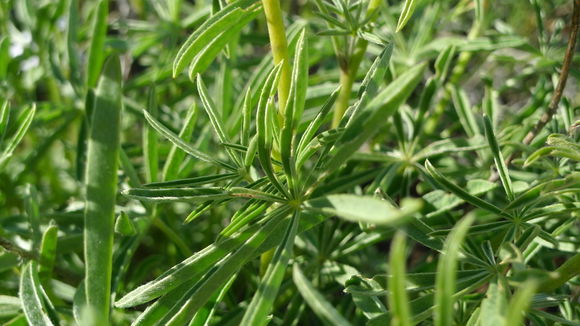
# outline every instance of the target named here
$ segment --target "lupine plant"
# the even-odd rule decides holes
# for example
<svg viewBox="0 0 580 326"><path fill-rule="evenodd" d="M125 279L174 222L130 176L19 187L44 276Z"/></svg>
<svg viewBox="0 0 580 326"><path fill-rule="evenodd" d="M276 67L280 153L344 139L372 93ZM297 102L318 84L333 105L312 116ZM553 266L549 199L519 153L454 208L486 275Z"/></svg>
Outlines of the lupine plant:
<svg viewBox="0 0 580 326"><path fill-rule="evenodd" d="M580 57L575 55L580 22L580 0L514 1L466 0L215 0L211 1L155 0L58 0L52 1L0 0L0 322L6 325L377 325L499 325L580 325L580 231L580 165L578 83Z"/></svg>

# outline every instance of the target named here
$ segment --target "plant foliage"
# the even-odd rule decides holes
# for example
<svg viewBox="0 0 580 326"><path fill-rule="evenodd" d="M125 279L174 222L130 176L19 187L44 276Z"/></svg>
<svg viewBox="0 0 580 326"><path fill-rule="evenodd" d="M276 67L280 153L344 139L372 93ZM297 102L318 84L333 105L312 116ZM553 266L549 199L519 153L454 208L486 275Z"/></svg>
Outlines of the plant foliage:
<svg viewBox="0 0 580 326"><path fill-rule="evenodd" d="M0 0L0 323L7 325L436 325L579 325L580 149L578 128L580 57L574 55L580 20L580 3L570 0L525 1L345 0L278 1L274 0L156 1L62 0L48 1Z"/></svg>

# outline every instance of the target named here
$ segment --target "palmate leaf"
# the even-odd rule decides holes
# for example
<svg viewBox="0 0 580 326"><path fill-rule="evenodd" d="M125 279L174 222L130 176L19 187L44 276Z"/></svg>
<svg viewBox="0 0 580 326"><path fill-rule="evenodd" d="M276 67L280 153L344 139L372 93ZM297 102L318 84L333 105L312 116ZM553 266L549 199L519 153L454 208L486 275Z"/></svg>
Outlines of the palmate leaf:
<svg viewBox="0 0 580 326"><path fill-rule="evenodd" d="M406 273L407 282L406 291L415 296L426 291L426 293L409 302L412 313L414 323L418 323L429 318L433 312L434 304L435 292L431 291L436 285L436 279L439 273L432 272L428 273ZM376 276L369 280L357 276L351 279L347 285L345 292L360 296L366 296L379 298L389 293L384 286L392 282L391 275L376 275ZM480 287L488 281L492 276L488 270L484 269L475 269L458 271L455 286L456 291L453 295L454 300ZM394 316L389 312L374 316L367 325L377 326L387 324ZM363 282L354 282L360 278ZM370 287L362 284L375 285Z"/></svg>
<svg viewBox="0 0 580 326"><path fill-rule="evenodd" d="M408 293L414 295L426 291L433 290L436 285L437 272L430 272L410 273L408 272L405 274L406 284L405 288ZM456 282L456 289L458 292L471 287L474 283L478 283L485 279L491 275L489 271L483 268L477 268L479 269L459 270L457 271ZM371 280L381 287L370 291L364 290L351 284L346 287L345 292L350 293L358 293L362 295L373 295L375 296L388 294L387 288L384 287L391 281L392 274L377 274Z"/></svg>
<svg viewBox="0 0 580 326"><path fill-rule="evenodd" d="M141 286L127 294L115 303L116 307L124 308L131 307L145 303L167 293L169 293L180 285L187 281L198 277L236 248L257 248L264 240L264 236L271 232L270 228L277 227L276 219L282 219L287 212L287 208L283 208L274 211L269 214L270 218L265 229L259 225L255 224L241 231L230 237L217 242L196 253L179 264L174 266L156 279ZM247 254L252 256L251 252ZM247 240L251 238L255 240Z"/></svg>
<svg viewBox="0 0 580 326"><path fill-rule="evenodd" d="M442 214L451 210L461 204L465 202L463 199L457 196L452 193L448 193L443 190L438 189L424 195L423 198L426 202L432 205L436 209L425 216L429 218ZM479 196L484 194L497 188L497 184L486 180L478 179L473 179L468 181L464 188L466 192L473 196Z"/></svg>
<svg viewBox="0 0 580 326"><path fill-rule="evenodd" d="M580 172L574 172L564 178L554 179L542 182L523 191L503 209L507 210L511 210L526 206L531 209L538 202L547 197L543 196L560 191L559 190L567 189L580 182Z"/></svg>
<svg viewBox="0 0 580 326"><path fill-rule="evenodd" d="M430 176L440 185L447 190L453 193L467 202L475 206L506 217L511 218L511 216L503 211L503 210L492 204L470 194L466 191L452 182L448 179L436 169L433 166L427 159L425 163L426 170L429 176Z"/></svg>
<svg viewBox="0 0 580 326"><path fill-rule="evenodd" d="M214 265L228 254L241 246L256 232L267 234L267 239L258 238L252 243L248 243L248 246L256 247L257 242L262 244L249 256L252 258L267 250L279 244L290 221L286 218L272 230L264 229L258 224L251 225L230 237L222 239L198 252L171 268L154 280L142 285L128 293L116 302L115 306L119 308L127 308L139 305L160 297L158 301L148 307L144 313L140 315L133 325L154 325L166 314L168 309L177 303L180 299L193 285L196 281ZM327 218L318 214L314 215L303 215L300 221L298 233L303 232L324 221ZM269 215L276 214L282 214L283 211L274 211Z"/></svg>
<svg viewBox="0 0 580 326"><path fill-rule="evenodd" d="M556 134L552 134L548 136L547 142L548 146L541 148L534 152L528 157L524 163L524 168L532 164L539 159L546 156L554 156L568 158L575 161L580 161L580 146L571 139L569 139L564 135Z"/></svg>
<svg viewBox="0 0 580 326"><path fill-rule="evenodd" d="M260 246L276 228L287 215L289 210L286 206L273 211L265 225L256 232L241 246L232 252L223 259L205 271L201 279L195 279L195 284L190 285L184 293L182 288L175 289L180 293L177 303L170 307L160 307L162 310L152 314L156 310L145 311L138 319L141 323L136 323L136 325L141 325L143 321L154 319L159 319L162 324L167 325L181 325L185 324L191 320L196 312L208 301L216 290L221 286L234 274L250 259L254 257L256 252ZM189 281L189 277L181 282Z"/></svg>
<svg viewBox="0 0 580 326"><path fill-rule="evenodd" d="M354 113L351 119L330 153L331 157L326 164L328 171L332 171L337 169L366 141L378 130L380 125L387 119L394 114L399 107L407 98L412 92L422 78L426 64L419 64L405 72L392 82L386 88L376 95L366 107Z"/></svg>
<svg viewBox="0 0 580 326"><path fill-rule="evenodd" d="M387 71L393 53L394 45L391 43L386 45L382 52L374 61L361 84L358 91L358 100L353 107L346 112L345 116L342 120L340 125L343 126L343 125L347 126L351 124L359 111L365 109L369 101L373 99L377 93Z"/></svg>

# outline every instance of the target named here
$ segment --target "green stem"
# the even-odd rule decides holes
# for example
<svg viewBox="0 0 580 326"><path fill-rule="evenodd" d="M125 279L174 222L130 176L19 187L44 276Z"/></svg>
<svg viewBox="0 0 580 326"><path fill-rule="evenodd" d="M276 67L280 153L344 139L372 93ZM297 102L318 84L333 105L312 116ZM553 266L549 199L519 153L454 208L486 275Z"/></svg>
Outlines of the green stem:
<svg viewBox="0 0 580 326"><path fill-rule="evenodd" d="M340 78L340 82L341 88L335 106L332 124L332 128L337 128L347 108L349 103L352 86L354 82L354 75L346 71L341 70Z"/></svg>
<svg viewBox="0 0 580 326"><path fill-rule="evenodd" d="M338 127L342 118L348 107L353 84L354 84L359 67L368 46L368 42L360 37L357 41L353 53L345 58L339 51L336 39L333 38L333 45L337 54L341 71L340 80L341 89L335 105L332 126L334 128ZM371 0L367 8L366 18L376 15L375 14L382 2L381 0Z"/></svg>
<svg viewBox="0 0 580 326"><path fill-rule="evenodd" d="M268 28L269 37L275 64L282 62L281 73L280 79L278 85L279 113L279 121L283 122L286 103L289 95L291 84L291 73L286 35L282 15L282 13L279 0L262 0ZM260 256L260 273L263 277L272 258L275 249L273 248ZM279 156L278 150L274 147L274 157Z"/></svg>
<svg viewBox="0 0 580 326"><path fill-rule="evenodd" d="M286 35L279 0L262 0L263 5L268 27L268 32L275 64L282 62L281 74L278 86L279 108L279 114L283 117L290 89L291 81L291 73Z"/></svg>
<svg viewBox="0 0 580 326"><path fill-rule="evenodd" d="M556 271L553 272L553 277L543 283L539 288L539 292L550 292L559 288L563 286L567 282L574 277L580 274L580 252L562 264Z"/></svg>

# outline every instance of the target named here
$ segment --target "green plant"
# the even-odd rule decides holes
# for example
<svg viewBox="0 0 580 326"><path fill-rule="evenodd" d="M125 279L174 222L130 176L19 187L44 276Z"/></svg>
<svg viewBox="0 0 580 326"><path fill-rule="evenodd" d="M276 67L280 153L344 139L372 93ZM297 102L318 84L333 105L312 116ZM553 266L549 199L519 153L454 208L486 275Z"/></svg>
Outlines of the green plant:
<svg viewBox="0 0 580 326"><path fill-rule="evenodd" d="M326 0L132 1L125 2L60 0L39 2L0 0L0 146L0 246L0 321L8 325L442 325L575 325L579 322L578 287L579 148L578 143L578 58L573 56L580 22L579 1L552 0L543 2Z"/></svg>

